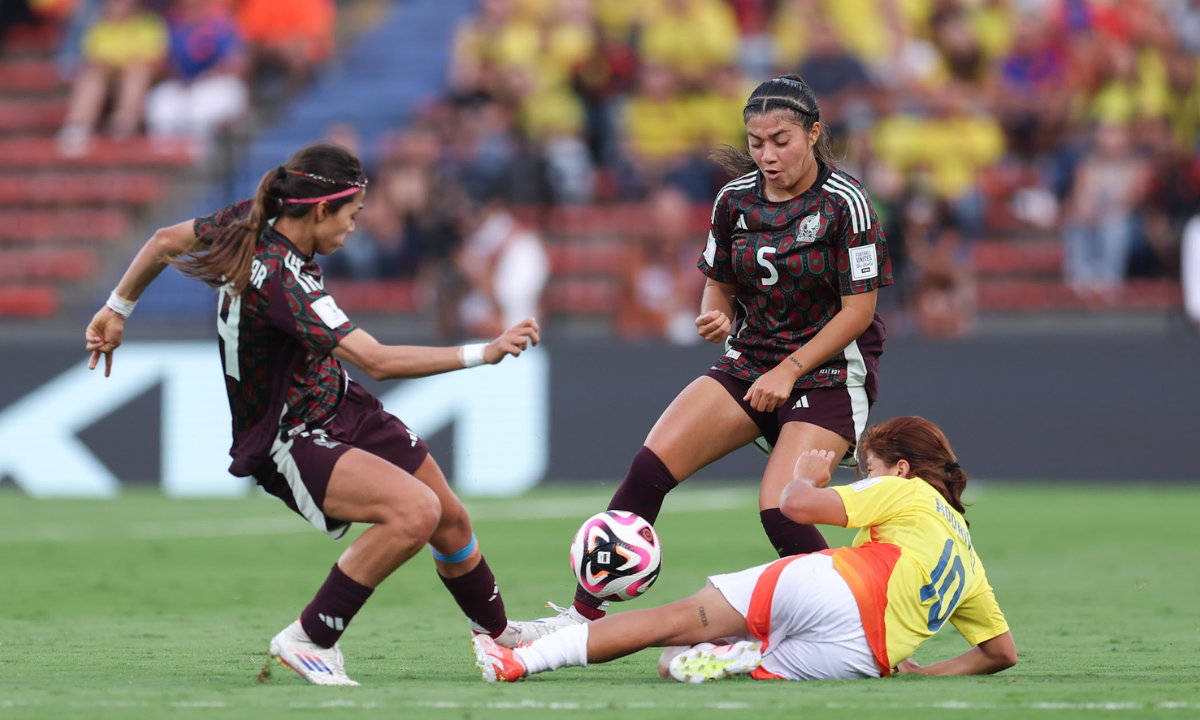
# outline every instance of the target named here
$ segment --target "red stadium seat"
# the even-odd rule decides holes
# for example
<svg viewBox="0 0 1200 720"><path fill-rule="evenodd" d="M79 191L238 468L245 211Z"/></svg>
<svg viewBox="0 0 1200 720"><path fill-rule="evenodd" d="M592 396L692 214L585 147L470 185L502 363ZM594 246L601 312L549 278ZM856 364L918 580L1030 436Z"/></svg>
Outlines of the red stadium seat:
<svg viewBox="0 0 1200 720"><path fill-rule="evenodd" d="M1005 274L1062 273L1062 251L1060 243L1055 239L1028 242L1005 240L981 240L974 243L971 248L971 263L978 274Z"/></svg>
<svg viewBox="0 0 1200 720"><path fill-rule="evenodd" d="M101 137L95 139L89 151L79 158L67 160L59 155L55 140L52 136L23 137L19 136L0 137L0 169L35 168L60 168L73 166L124 167L156 166L161 167L189 166L194 162L185 145L180 144L167 148L153 148L146 138L137 138L122 142L117 142Z"/></svg>
<svg viewBox="0 0 1200 720"><path fill-rule="evenodd" d="M97 241L115 241L130 237L132 227L129 215L123 210L107 209L103 210L68 210L60 211L36 210L6 211L0 214L0 243L16 244L68 240Z"/></svg>
<svg viewBox="0 0 1200 720"><path fill-rule="evenodd" d="M66 115L66 100L57 98L51 99L16 99L0 100L0 131L56 130L61 126Z"/></svg>
<svg viewBox="0 0 1200 720"><path fill-rule="evenodd" d="M60 303L60 299L57 291L51 287L40 285L30 286L23 285L19 286L0 286L0 317L12 317L32 319L43 319L53 316L58 310Z"/></svg>
<svg viewBox="0 0 1200 720"><path fill-rule="evenodd" d="M44 280L75 281L87 279L95 276L99 269L99 259L95 251L90 249L39 249L31 250L0 250L0 281L11 280Z"/></svg>
<svg viewBox="0 0 1200 720"><path fill-rule="evenodd" d="M0 205L62 205L96 203L119 203L143 205L159 200L166 188L162 177L156 173L36 173L19 176L0 176Z"/></svg>
<svg viewBox="0 0 1200 720"><path fill-rule="evenodd" d="M0 93L18 93L53 92L63 83L52 60L24 59L22 60L11 60L0 62Z"/></svg>
<svg viewBox="0 0 1200 720"><path fill-rule="evenodd" d="M411 312L417 308L416 286L408 281L330 281L327 285L330 294L337 298L339 306L348 312Z"/></svg>

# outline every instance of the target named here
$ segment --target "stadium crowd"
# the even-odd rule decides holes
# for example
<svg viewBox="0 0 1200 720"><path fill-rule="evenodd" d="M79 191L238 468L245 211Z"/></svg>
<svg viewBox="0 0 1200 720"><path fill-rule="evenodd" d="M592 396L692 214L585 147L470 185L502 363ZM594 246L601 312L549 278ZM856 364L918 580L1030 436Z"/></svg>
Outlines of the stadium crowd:
<svg viewBox="0 0 1200 720"><path fill-rule="evenodd" d="M480 240L468 199L479 207L652 203L654 216L669 215L685 200L699 211L727 179L706 157L718 143L743 144L742 107L754 83L775 73L798 72L816 90L843 169L860 178L872 194L895 257L900 291L881 296L894 315L930 336L955 336L970 330L973 292L968 260L971 242L979 237L1060 237L1065 281L1075 292L1102 306L1113 301L1120 284L1129 277L1178 277L1184 229L1200 205L1199 119L1200 2L1189 0L651 0L481 0L476 14L460 24L453 48L448 92L379 148L384 198L376 197L357 261L333 269L350 277L432 276L442 289L464 280L476 295L496 285L496 278L469 270L473 242L502 246L503 239ZM700 293L692 257L704 236L680 237L677 230L630 234L617 323L626 337L692 338L684 323Z"/></svg>
<svg viewBox="0 0 1200 720"><path fill-rule="evenodd" d="M197 158L207 153L217 132L245 116L251 105L252 90L270 92L272 101L292 94L310 80L315 66L329 58L333 51L336 8L333 0L79 0L58 2L56 10L69 16L59 63L61 73L72 80L66 119L58 137L60 153L71 158L87 152L92 136L102 128L112 139L125 140L144 131L154 140L190 143ZM104 118L109 93L114 96L111 113Z"/></svg>
<svg viewBox="0 0 1200 720"><path fill-rule="evenodd" d="M815 89L842 168L865 183L886 230L898 287L881 295L881 309L894 331L953 337L971 331L976 293L971 256L980 239L1059 244L1063 281L1080 301L1096 309L1119 304L1122 284L1130 278L1182 278L1189 315L1200 318L1200 162L1196 135L1200 123L1200 0L481 0L453 37L447 92L421 107L411 123L362 148L353 126L330 127L330 137L359 151L377 188L362 217L358 240L327 264L331 276L353 280L412 280L419 306L436 309L444 335L492 334L516 313L534 309L559 270L553 252L558 230L533 208L591 208L626 225L610 239L620 247L610 310L620 336L695 341L690 324L703 282L694 267L713 195L728 179L707 156L720 143L745 145L741 112L748 92L761 78L796 71ZM21 22L30 13L58 18L65 28L58 66L72 87L57 147L66 158L84 155L99 134L119 140L140 135L204 156L218 133L255 112L280 109L334 52L336 0L21 0L5 4L0 23Z"/></svg>

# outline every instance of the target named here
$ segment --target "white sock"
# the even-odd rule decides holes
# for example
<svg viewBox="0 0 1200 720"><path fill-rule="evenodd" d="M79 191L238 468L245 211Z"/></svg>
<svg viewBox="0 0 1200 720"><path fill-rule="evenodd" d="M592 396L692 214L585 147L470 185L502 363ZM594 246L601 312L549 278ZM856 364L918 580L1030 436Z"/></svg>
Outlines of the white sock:
<svg viewBox="0 0 1200 720"><path fill-rule="evenodd" d="M514 654L525 667L528 674L532 674L572 666L587 667L587 646L589 623L564 628L537 640L529 645L515 649Z"/></svg>

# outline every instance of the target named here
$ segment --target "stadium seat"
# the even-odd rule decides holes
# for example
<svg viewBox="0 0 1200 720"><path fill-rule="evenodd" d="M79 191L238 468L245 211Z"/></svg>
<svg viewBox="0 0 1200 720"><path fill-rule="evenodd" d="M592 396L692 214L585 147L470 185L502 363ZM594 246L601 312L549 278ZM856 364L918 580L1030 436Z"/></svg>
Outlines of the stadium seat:
<svg viewBox="0 0 1200 720"><path fill-rule="evenodd" d="M93 277L99 269L99 259L96 252L90 249L40 249L0 250L0 281L35 280L77 281Z"/></svg>
<svg viewBox="0 0 1200 720"><path fill-rule="evenodd" d="M92 210L75 210L62 211L36 210L4 211L3 221L0 225L0 243L16 244L71 240L92 241L117 241L127 237L132 229L129 216L125 211L116 209Z"/></svg>
<svg viewBox="0 0 1200 720"><path fill-rule="evenodd" d="M53 61L38 59L22 59L0 62L0 93L28 93L43 92L57 88L62 82Z"/></svg>
<svg viewBox="0 0 1200 720"><path fill-rule="evenodd" d="M38 173L22 176L0 176L0 205L60 205L110 203L142 205L152 203L160 199L166 189L161 176L153 173L121 173L113 172L91 173L54 173Z"/></svg>
<svg viewBox="0 0 1200 720"><path fill-rule="evenodd" d="M21 285L17 286L0 286L0 317L11 317L33 319L44 319L53 316L58 310L60 303L58 292L53 287L42 285Z"/></svg>

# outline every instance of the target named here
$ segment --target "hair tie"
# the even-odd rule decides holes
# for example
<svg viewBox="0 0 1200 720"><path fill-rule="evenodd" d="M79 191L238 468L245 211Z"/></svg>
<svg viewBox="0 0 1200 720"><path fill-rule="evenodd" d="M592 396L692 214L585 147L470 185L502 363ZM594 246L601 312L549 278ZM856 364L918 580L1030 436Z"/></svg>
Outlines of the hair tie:
<svg viewBox="0 0 1200 720"><path fill-rule="evenodd" d="M285 167L281 165L277 167L275 175L276 182L277 181L283 182L282 181L286 180L288 172Z"/></svg>
<svg viewBox="0 0 1200 720"><path fill-rule="evenodd" d="M943 469L947 472L951 472L954 470L960 469L960 465L957 461L946 464Z"/></svg>

